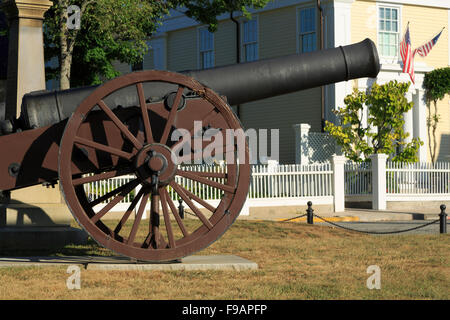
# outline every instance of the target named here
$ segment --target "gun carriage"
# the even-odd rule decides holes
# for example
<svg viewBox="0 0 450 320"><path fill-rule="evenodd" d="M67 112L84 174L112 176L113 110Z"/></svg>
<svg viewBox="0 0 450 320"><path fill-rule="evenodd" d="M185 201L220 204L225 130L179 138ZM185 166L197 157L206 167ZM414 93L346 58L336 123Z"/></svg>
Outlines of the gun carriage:
<svg viewBox="0 0 450 320"><path fill-rule="evenodd" d="M212 127L219 132L242 129L241 124L229 106L347 80L365 77L376 77L379 71L378 53L372 41L368 39L356 44L325 50L203 70L177 73L162 71L142 71L121 76L97 87L88 87L59 91L43 91L26 94L22 99L21 116L17 119L8 119L1 122L0 148L5 151L0 159L0 189L5 192L38 184L49 184L59 182L66 202L75 219L99 244L119 254L145 261L169 261L189 255L206 247L219 238L237 218L247 196L251 175L248 146L244 141L243 152L239 152L237 142L226 145L213 156L226 159L223 172L202 172L188 169L178 165L174 151L186 143L191 143L189 149L180 153L183 159L192 161L200 159L203 151L192 147L199 134L194 123L201 123L200 132ZM130 174L136 176L131 181L109 191L102 196L92 200L86 193L85 184ZM217 205L211 205L194 192L176 182L176 175L213 188L222 195ZM170 187L188 206L198 219L198 225L191 230L186 228L168 191ZM138 191L117 225L111 227L103 218L128 194L134 191ZM172 132L182 129L190 137L172 142ZM150 200L150 218L144 227L143 213ZM137 239L139 228L145 228L146 239ZM128 220L132 221L131 230L124 232L124 225ZM205 148L207 142L201 141L200 148ZM110 202L97 209L106 199Z"/></svg>

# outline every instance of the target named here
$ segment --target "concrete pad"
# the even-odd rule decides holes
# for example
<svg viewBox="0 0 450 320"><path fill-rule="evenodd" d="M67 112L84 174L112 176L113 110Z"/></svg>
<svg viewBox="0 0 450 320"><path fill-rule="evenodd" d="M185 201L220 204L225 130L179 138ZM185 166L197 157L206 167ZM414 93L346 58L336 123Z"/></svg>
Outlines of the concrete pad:
<svg viewBox="0 0 450 320"><path fill-rule="evenodd" d="M171 271L189 271L222 270L238 271L249 270L254 270L258 269L258 265L256 263L240 257L232 255L212 255L210 256L191 256L183 258L180 262L158 263L145 263L141 262L135 263L90 263L86 266L88 270L148 270Z"/></svg>
<svg viewBox="0 0 450 320"><path fill-rule="evenodd" d="M164 263L150 263L131 260L130 258L117 256L118 257L82 256L52 257L0 257L0 268L5 267L54 266L60 266L76 264L82 265L88 270L112 270L127 271L134 270L157 271L194 271L217 270L239 271L248 270L257 270L258 266L255 262L233 255L217 255L203 256L195 255L181 259L181 261L175 261Z"/></svg>

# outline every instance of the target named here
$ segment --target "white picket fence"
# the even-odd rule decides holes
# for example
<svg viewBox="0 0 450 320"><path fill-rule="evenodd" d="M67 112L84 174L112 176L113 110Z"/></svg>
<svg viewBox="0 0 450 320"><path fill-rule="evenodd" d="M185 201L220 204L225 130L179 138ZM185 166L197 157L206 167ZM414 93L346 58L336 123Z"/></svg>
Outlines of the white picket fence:
<svg viewBox="0 0 450 320"><path fill-rule="evenodd" d="M352 196L359 195L357 196L367 195L372 193L372 172L371 163L362 162L364 163L347 162L344 166L345 180L345 194Z"/></svg>
<svg viewBox="0 0 450 320"><path fill-rule="evenodd" d="M426 163L401 163L387 162L386 167L386 179L387 195L405 195L409 196L418 195L450 195L450 162Z"/></svg>
<svg viewBox="0 0 450 320"><path fill-rule="evenodd" d="M88 197L91 201L96 199L117 188L127 183L136 178L136 175L125 175L116 177L106 180L97 181L84 185L85 191ZM119 203L130 203L133 199L136 192L131 192L124 197ZM104 203L108 203L105 200Z"/></svg>
<svg viewBox="0 0 450 320"><path fill-rule="evenodd" d="M386 161L384 170L374 172L370 163L347 163L345 166L345 189L347 201L372 201L376 196L384 202L389 201L450 201L450 162L426 163L406 163ZM380 188L378 193L385 193L373 195L373 179L379 179L379 175L385 175L385 188Z"/></svg>
<svg viewBox="0 0 450 320"><path fill-rule="evenodd" d="M248 199L259 199L263 198L267 199L280 198L318 197L333 196L332 183L332 179L333 171L330 163L320 163L322 164L300 165L280 165L276 166L258 165L252 166L252 176Z"/></svg>
<svg viewBox="0 0 450 320"><path fill-rule="evenodd" d="M333 173L331 163L303 165L252 165L252 173L246 206L270 206L280 204L271 200L282 199L286 205L306 204L306 199L314 198L316 203L332 203L333 193L332 181ZM176 176L175 181L182 186L212 205L218 205L223 194L221 190L181 176ZM135 175L126 175L85 185L85 192L91 200L97 199L112 190L134 179ZM182 168L183 170L192 171L226 173L226 166L217 166L196 165ZM125 211L132 200L137 190L129 194L111 210L115 211ZM168 191L171 198L175 201L179 199L178 194L169 186ZM221 183L225 183L224 178L211 178L211 180ZM109 201L107 200L94 209L99 209Z"/></svg>
<svg viewBox="0 0 450 320"><path fill-rule="evenodd" d="M318 164L300 165L253 165L250 186L244 211L248 212L248 207L265 206L303 205L310 200L317 204L333 204L335 195L333 189L334 177L340 175L335 172L332 164L327 162ZM450 200L450 163L416 163L412 164L402 163L394 163L387 160L384 172L386 176L386 201L414 201L419 195L421 200ZM378 179L378 173L374 172L371 163L357 163L347 162L343 167L343 181L338 183L337 188L341 185L345 190L345 198L349 200L366 201L372 199L374 179ZM220 202L223 192L216 188L177 175L175 181L202 199L215 206ZM86 193L92 200L102 196L106 193L135 178L134 175L118 177L85 185ZM183 167L183 170L190 170L204 172L215 172L226 173L226 167L200 165L196 166ZM125 197L113 210L125 211L137 192L136 190ZM169 187L169 195L175 202L179 197L176 192ZM225 183L224 178L212 178L216 182ZM97 206L104 206L105 202Z"/></svg>
<svg viewBox="0 0 450 320"><path fill-rule="evenodd" d="M450 194L450 162L428 163L403 163L386 161L386 193L400 195L415 195ZM372 169L370 163L356 163L350 162L345 164L345 190L347 195L364 195L372 193Z"/></svg>

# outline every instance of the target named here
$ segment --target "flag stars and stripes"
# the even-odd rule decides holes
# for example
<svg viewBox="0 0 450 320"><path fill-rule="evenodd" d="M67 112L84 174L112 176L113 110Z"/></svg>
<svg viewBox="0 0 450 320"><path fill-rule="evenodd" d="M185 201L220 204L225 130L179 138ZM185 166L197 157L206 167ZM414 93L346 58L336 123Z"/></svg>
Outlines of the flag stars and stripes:
<svg viewBox="0 0 450 320"><path fill-rule="evenodd" d="M440 33L434 37L434 38L423 45L415 49L413 53L413 55L414 57L417 52L421 57L426 57L438 40L441 34L442 34L443 28Z"/></svg>
<svg viewBox="0 0 450 320"><path fill-rule="evenodd" d="M412 82L414 83L415 79L414 71L414 67L413 54L412 54L410 37L409 28L409 23L408 23L406 31L401 43L400 44L400 54L402 59L403 65L403 72L409 74Z"/></svg>

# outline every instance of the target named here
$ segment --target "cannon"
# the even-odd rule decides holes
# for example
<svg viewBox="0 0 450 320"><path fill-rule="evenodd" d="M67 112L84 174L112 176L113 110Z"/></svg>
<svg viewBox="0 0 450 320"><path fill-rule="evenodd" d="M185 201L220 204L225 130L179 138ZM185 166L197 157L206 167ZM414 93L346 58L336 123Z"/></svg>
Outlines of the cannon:
<svg viewBox="0 0 450 320"><path fill-rule="evenodd" d="M238 216L247 196L251 174L247 141L239 144L237 136L213 151L211 157L223 160L219 170L202 171L184 163L201 160L208 142L201 140L202 134L211 128L217 133L242 129L240 122L229 106L356 78L377 76L380 67L376 47L370 39L355 44L331 49L197 71L172 72L164 71L140 71L121 76L98 86L79 88L61 91L43 91L26 94L23 98L20 118L1 121L0 150L7 150L0 158L0 190L4 192L39 184L53 184L59 182L63 196L74 217L93 239L103 246L119 254L143 261L167 261L181 258L203 249L215 241L228 229ZM87 194L85 185L131 174L133 179L94 198ZM201 194L187 185L180 184L176 177L182 177L198 185L213 188L219 194L214 204L203 199ZM104 217L130 193L133 199L118 223L113 225ZM184 201L195 217L188 223L180 217L171 193ZM147 223L142 218L146 205L150 200L150 216ZM181 139L173 139L174 132L182 132Z"/></svg>

